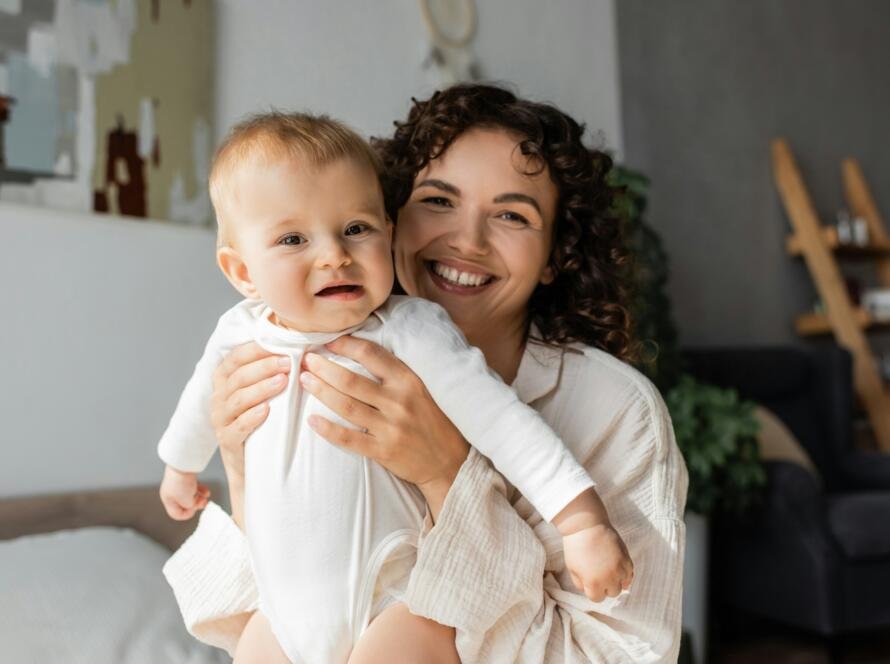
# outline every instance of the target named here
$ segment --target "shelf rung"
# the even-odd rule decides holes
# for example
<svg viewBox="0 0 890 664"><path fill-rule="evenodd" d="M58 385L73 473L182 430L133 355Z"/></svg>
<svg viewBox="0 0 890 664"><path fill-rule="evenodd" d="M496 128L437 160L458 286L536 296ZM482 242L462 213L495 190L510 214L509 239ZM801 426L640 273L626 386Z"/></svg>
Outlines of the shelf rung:
<svg viewBox="0 0 890 664"><path fill-rule="evenodd" d="M818 313L807 313L797 317L795 321L795 328L798 334L804 336L813 336L826 334L830 334L832 330L831 324L827 315ZM890 318L884 318L876 319L868 312L860 307L855 310L856 321L859 327L863 329L873 329L890 327Z"/></svg>
<svg viewBox="0 0 890 664"><path fill-rule="evenodd" d="M873 242L864 246L840 243L836 228L832 226L822 226L821 231L824 242L829 249L843 255L866 257L873 257L890 256L890 242L882 241ZM790 234L786 240L786 252L794 257L803 254L802 245L799 238L796 234Z"/></svg>

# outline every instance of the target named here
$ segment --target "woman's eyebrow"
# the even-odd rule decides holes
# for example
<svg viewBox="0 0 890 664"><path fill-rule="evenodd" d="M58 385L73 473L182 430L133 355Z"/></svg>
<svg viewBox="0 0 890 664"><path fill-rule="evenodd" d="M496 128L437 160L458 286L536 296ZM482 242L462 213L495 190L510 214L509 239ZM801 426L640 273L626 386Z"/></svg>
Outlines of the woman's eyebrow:
<svg viewBox="0 0 890 664"><path fill-rule="evenodd" d="M416 189L425 186L430 186L451 194L456 196L460 196L460 190L452 184L438 179L425 179L417 184Z"/></svg>
<svg viewBox="0 0 890 664"><path fill-rule="evenodd" d="M535 208L538 213L543 216L541 208L538 202L534 197L524 194L516 192L512 192L499 195L493 199L493 203L520 202L528 204Z"/></svg>

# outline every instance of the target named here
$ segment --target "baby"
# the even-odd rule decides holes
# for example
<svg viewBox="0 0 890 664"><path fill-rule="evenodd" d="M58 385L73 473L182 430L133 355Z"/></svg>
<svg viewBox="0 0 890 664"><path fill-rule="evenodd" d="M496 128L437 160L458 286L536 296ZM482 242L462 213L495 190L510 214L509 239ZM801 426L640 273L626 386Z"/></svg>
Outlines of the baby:
<svg viewBox="0 0 890 664"><path fill-rule="evenodd" d="M346 333L372 341L390 349L418 375L442 410L462 433L562 533L566 566L580 589L628 588L634 566L588 476L545 422L488 368L480 350L471 347L440 306L418 298L390 296L394 278L391 251L393 226L385 213L378 158L368 144L348 128L323 116L271 113L253 117L235 127L216 154L210 177L210 192L219 225L218 266L245 299L222 316L157 448L167 466L161 486L162 501L172 518L190 518L206 501L206 491L196 480L217 447L209 413L213 370L232 348L253 339L269 351L290 357L293 368L286 391L270 401L269 415L245 447L245 528L261 604L242 635L235 662L270 661L312 662L344 662L372 620L385 611L400 610L399 631L385 647L394 653L419 619L401 605L426 511L421 493L374 462L320 439L306 422L313 413L352 427L301 388L298 369L305 352L317 353L369 378L363 367L329 352L323 345ZM429 642L430 649L454 649L453 633L442 627L441 642Z"/></svg>

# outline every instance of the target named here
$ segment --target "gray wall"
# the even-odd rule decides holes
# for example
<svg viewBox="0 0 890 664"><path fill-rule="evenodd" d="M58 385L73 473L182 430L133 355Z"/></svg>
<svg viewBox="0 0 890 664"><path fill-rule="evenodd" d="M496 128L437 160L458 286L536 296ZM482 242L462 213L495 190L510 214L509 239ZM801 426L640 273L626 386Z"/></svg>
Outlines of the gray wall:
<svg viewBox="0 0 890 664"><path fill-rule="evenodd" d="M676 0L669 2L622 0L616 4L626 161L652 177L650 220L663 237L672 262L671 297L683 344L708 344L794 342L792 316L809 308L817 295L802 263L788 258L782 245L789 227L773 184L768 144L775 135L788 137L823 221L828 221L843 204L839 163L844 156L858 157L886 219L890 214L890 32L890 3L879 0L840 2L833 0Z"/></svg>
<svg viewBox="0 0 890 664"><path fill-rule="evenodd" d="M217 5L217 66L216 129L225 132L241 115L271 106L327 112L346 121L365 134L378 135L392 132L392 122L407 115L411 96L426 97L441 84L437 76L422 67L430 47L418 0L377 0L373 2L329 0L325 2L266 0L260 3L220 0ZM586 123L591 131L602 131L600 142L614 149L622 148L613 0L562 0L556 5L535 0L485 0L478 3L478 29L473 48L485 77L514 83L521 94L553 102Z"/></svg>
<svg viewBox="0 0 890 664"><path fill-rule="evenodd" d="M0 416L4 459L0 466L0 496L159 483L162 467L155 446L168 421L178 397L220 313L238 299L215 265L215 235L209 231L166 223L80 214L2 203L0 207L0 281L6 284L0 334ZM215 463L209 476L222 478L221 467Z"/></svg>

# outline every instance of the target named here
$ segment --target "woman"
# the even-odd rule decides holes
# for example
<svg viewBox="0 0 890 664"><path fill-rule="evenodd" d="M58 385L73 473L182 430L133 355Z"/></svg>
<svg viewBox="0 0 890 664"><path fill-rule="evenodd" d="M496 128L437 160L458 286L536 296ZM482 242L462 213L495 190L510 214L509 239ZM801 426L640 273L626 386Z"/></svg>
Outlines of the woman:
<svg viewBox="0 0 890 664"><path fill-rule="evenodd" d="M376 142L387 170L384 185L388 211L397 221L394 254L398 280L405 292L440 303L494 370L548 421L594 478L614 524L629 548L636 575L630 593L616 601L592 602L577 590L563 568L558 534L464 440L436 406L417 377L383 348L346 336L329 345L334 352L361 362L381 383L367 381L318 356L308 356L301 375L305 388L358 428L347 429L323 420L313 425L325 439L374 459L398 476L417 485L427 499L429 514L404 602L412 612L456 629L457 650L464 662L622 662L675 661L678 651L686 475L664 404L654 387L628 364L635 352L623 281L626 261L616 219L610 215L613 192L603 180L612 162L604 154L587 152L581 141L583 127L553 107L520 100L508 91L484 85L459 85L417 103L391 139ZM243 500L243 442L267 415L266 401L282 390L288 367L253 344L235 350L217 370L213 414L231 492L232 519L213 506L205 512L197 532L165 569L193 634L230 648L257 602L240 525ZM373 638L365 638L350 662L374 662ZM398 629L375 620L367 631Z"/></svg>

